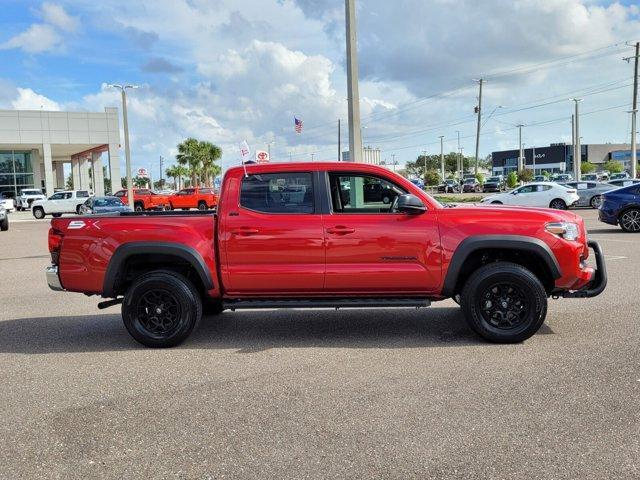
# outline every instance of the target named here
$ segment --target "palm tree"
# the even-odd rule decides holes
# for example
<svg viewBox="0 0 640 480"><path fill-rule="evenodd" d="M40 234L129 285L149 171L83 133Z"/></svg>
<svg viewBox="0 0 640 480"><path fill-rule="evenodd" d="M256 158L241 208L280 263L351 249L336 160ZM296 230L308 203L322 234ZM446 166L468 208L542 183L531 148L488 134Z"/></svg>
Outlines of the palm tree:
<svg viewBox="0 0 640 480"><path fill-rule="evenodd" d="M202 141L200 144L200 153L202 156L202 173L207 187L212 187L213 179L220 173L221 169L216 163L222 156L222 150L218 146L206 141Z"/></svg>
<svg viewBox="0 0 640 480"><path fill-rule="evenodd" d="M169 167L165 170L165 173L168 178L169 177L173 178L174 187L177 189L179 188L177 181L179 175L178 174L177 169L180 167L177 165L173 165Z"/></svg>
<svg viewBox="0 0 640 480"><path fill-rule="evenodd" d="M178 184L177 189L181 189L184 188L183 182L183 178L189 176L189 171L185 166L179 165L175 165L175 172L177 175L178 180Z"/></svg>
<svg viewBox="0 0 640 480"><path fill-rule="evenodd" d="M202 164L202 156L200 152L200 142L194 138L188 138L177 146L178 152L176 159L180 165L188 167L190 177L191 175L192 186L197 185L197 177L201 170Z"/></svg>

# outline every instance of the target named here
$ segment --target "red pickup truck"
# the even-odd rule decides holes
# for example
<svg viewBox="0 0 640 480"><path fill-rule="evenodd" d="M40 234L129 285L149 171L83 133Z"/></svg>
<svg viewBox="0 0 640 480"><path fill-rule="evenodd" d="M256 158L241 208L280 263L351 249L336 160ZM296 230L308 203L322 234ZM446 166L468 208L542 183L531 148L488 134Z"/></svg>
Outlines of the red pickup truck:
<svg viewBox="0 0 640 480"><path fill-rule="evenodd" d="M151 210L171 210L171 204L168 196L155 193L148 189L133 189L134 197L134 211L139 212ZM126 189L117 191L114 196L119 197L123 204L128 205L128 191Z"/></svg>
<svg viewBox="0 0 640 480"><path fill-rule="evenodd" d="M213 188L186 188L170 196L169 199L172 209L179 209L188 210L192 208L196 208L199 210L207 210L216 207L218 202L218 198Z"/></svg>
<svg viewBox="0 0 640 480"><path fill-rule="evenodd" d="M445 207L404 178L381 167L350 163L290 163L246 166L229 170L224 178L217 212L181 212L125 213L108 216L53 219L48 239L52 263L46 273L50 288L104 297L100 309L121 303L125 327L138 342L151 347L170 347L183 341L197 325L204 310L211 313L247 308L427 307L431 302L451 297L461 305L470 328L486 339L496 342L519 342L532 336L546 319L548 297L591 297L602 293L608 280L600 245L588 239L583 220L569 211L499 206L471 206ZM372 183L395 193L391 204L364 195ZM586 265L591 247L595 253L596 268Z"/></svg>

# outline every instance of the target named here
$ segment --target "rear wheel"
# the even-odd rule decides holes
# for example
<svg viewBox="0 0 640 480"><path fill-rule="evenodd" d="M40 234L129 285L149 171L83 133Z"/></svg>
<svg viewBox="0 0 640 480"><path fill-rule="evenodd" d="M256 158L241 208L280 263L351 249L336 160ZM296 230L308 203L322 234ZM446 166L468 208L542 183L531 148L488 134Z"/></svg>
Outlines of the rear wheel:
<svg viewBox="0 0 640 480"><path fill-rule="evenodd" d="M51 215L55 218L58 218L62 216L62 214L60 213L55 213Z"/></svg>
<svg viewBox="0 0 640 480"><path fill-rule="evenodd" d="M602 197L601 195L597 195L593 197L592 197L590 201L590 204L591 208L595 209L599 209L602 203Z"/></svg>
<svg viewBox="0 0 640 480"><path fill-rule="evenodd" d="M502 205L503 203L499 201L492 201L491 203L493 204Z"/></svg>
<svg viewBox="0 0 640 480"><path fill-rule="evenodd" d="M553 209L564 210L568 209L567 208L567 204L561 199L555 199L550 202L550 203L549 207Z"/></svg>
<svg viewBox="0 0 640 480"><path fill-rule="evenodd" d="M9 228L9 222L7 217L5 217L5 218L0 224L0 231L7 231Z"/></svg>
<svg viewBox="0 0 640 480"><path fill-rule="evenodd" d="M198 324L202 315L202 302L197 290L191 282L183 276L172 272L162 271L157 271L143 275L132 284L125 295L122 307L123 322L128 331L134 339L145 346L157 348L171 347L179 344L187 338Z"/></svg>
<svg viewBox="0 0 640 480"><path fill-rule="evenodd" d="M37 219L42 219L45 217L45 213L42 207L34 207L32 212L34 217Z"/></svg>
<svg viewBox="0 0 640 480"><path fill-rule="evenodd" d="M78 205L76 208L76 214L80 215L81 213L81 205Z"/></svg>
<svg viewBox="0 0 640 480"><path fill-rule="evenodd" d="M621 214L619 219L619 223L623 231L630 233L636 233L640 232L640 209L633 208L625 211Z"/></svg>
<svg viewBox="0 0 640 480"><path fill-rule="evenodd" d="M207 210L207 205L205 201L199 201L197 206L198 210L202 211Z"/></svg>
<svg viewBox="0 0 640 480"><path fill-rule="evenodd" d="M137 212L143 212L144 210L144 205L141 203L138 202L134 204L134 211Z"/></svg>
<svg viewBox="0 0 640 480"><path fill-rule="evenodd" d="M521 266L510 262L496 262L484 266L475 271L464 286L461 295L461 304L468 324L474 331L487 340L499 343L512 343L524 341L536 333L545 320L547 309L547 297L545 289L539 280L532 272Z"/></svg>

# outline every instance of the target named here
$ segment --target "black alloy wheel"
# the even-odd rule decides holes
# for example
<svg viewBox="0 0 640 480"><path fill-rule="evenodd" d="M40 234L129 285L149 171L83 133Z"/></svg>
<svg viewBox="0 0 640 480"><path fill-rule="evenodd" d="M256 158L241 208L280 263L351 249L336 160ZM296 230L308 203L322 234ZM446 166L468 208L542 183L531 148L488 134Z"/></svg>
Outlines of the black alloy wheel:
<svg viewBox="0 0 640 480"><path fill-rule="evenodd" d="M640 232L640 210L635 208L626 210L622 213L619 219L619 223L623 231L629 233L636 233Z"/></svg>
<svg viewBox="0 0 640 480"><path fill-rule="evenodd" d="M552 200L549 206L550 208L554 209L563 210L567 210L567 204L561 199L555 199L553 200Z"/></svg>
<svg viewBox="0 0 640 480"><path fill-rule="evenodd" d="M143 275L136 280L128 290L123 301L122 310L123 321L128 331L136 341L149 347L171 347L177 345L186 339L198 324L202 315L202 301L199 293L192 283L182 275L168 271L155 271Z"/></svg>
<svg viewBox="0 0 640 480"><path fill-rule="evenodd" d="M487 340L499 343L512 343L524 341L536 333L545 320L547 309L547 294L540 280L529 270L520 265L509 262L494 262L481 267L472 274L461 292L461 305L470 328Z"/></svg>

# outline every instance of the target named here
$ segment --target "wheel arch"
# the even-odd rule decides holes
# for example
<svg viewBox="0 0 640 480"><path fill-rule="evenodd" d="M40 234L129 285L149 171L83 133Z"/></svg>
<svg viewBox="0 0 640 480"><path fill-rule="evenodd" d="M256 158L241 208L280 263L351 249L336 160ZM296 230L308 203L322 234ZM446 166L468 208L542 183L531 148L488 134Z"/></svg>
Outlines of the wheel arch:
<svg viewBox="0 0 640 480"><path fill-rule="evenodd" d="M203 293L216 288L210 271L200 253L191 247L177 243L149 242L129 242L118 247L112 255L105 273L102 296L106 298L115 298L124 285L130 280L126 277L130 274L130 270L134 265L140 273L151 270L167 268L179 272L185 269L187 274L192 273L194 278L190 278Z"/></svg>
<svg viewBox="0 0 640 480"><path fill-rule="evenodd" d="M451 297L461 290L464 282L472 272L480 266L492 261L506 260L523 266L530 269L534 274L538 275L549 292L554 288L554 281L562 276L559 264L554 254L546 243L534 237L511 235L482 235L467 238L460 243L453 255L446 273L442 291L442 296Z"/></svg>

